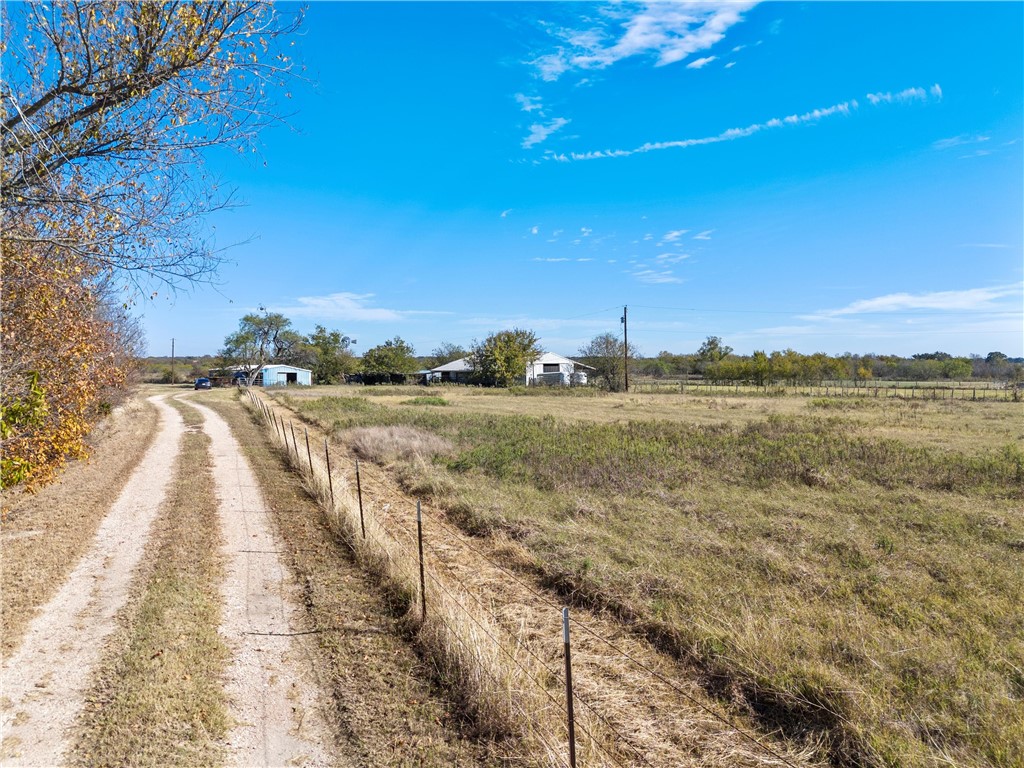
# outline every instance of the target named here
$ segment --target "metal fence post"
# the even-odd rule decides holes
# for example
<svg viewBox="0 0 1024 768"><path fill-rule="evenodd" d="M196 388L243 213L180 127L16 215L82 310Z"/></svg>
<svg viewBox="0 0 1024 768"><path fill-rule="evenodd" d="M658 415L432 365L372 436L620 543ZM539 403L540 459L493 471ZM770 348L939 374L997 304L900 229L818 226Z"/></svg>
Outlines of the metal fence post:
<svg viewBox="0 0 1024 768"><path fill-rule="evenodd" d="M569 613L568 607L563 607L562 612L565 669L566 679L566 705L568 729L569 761L571 768L576 768L576 756L574 712L572 677Z"/></svg>
<svg viewBox="0 0 1024 768"><path fill-rule="evenodd" d="M362 538L366 539L362 497L361 488L361 478L358 459L355 460L355 468L357 484L357 495L360 519Z"/></svg>
<svg viewBox="0 0 1024 768"><path fill-rule="evenodd" d="M332 509L333 510L335 505L333 483L328 441L326 436L324 440L325 446L325 451L329 484Z"/></svg>
<svg viewBox="0 0 1024 768"><path fill-rule="evenodd" d="M417 530L419 557L420 583L421 593L421 605L422 619L425 620L426 616L425 577L425 573L423 549L422 519L421 506L421 501L417 499Z"/></svg>

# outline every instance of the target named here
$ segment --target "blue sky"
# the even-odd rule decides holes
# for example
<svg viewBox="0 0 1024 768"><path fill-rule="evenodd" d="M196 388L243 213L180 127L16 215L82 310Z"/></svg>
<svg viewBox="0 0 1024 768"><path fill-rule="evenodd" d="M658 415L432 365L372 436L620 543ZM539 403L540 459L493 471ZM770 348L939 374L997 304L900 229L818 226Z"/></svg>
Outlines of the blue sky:
<svg viewBox="0 0 1024 768"><path fill-rule="evenodd" d="M398 334L425 355L444 341L464 344L514 326L534 329L545 349L570 355L599 332L620 333L621 307L629 305L630 337L645 355L694 351L707 335L719 335L740 353L791 347L802 352L1024 354L1024 104L1024 6L1020 3L496 3L380 3L312 3L295 47L308 79L293 84L288 126L267 130L255 158L213 153L207 163L244 204L209 219L217 247L229 247L218 287L160 295L141 304L150 354L169 354L172 336L180 355L215 353L243 314L261 305L286 314L303 333L320 323L358 338L357 353Z"/></svg>

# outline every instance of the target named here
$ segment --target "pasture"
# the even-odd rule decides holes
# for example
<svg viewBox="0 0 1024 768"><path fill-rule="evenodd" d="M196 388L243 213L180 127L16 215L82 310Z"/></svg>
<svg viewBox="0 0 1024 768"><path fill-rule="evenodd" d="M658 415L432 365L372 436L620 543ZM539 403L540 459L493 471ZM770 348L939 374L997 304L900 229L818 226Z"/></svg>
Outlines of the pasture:
<svg viewBox="0 0 1024 768"><path fill-rule="evenodd" d="M472 535L506 537L524 553L518 565L572 602L608 611L669 654L689 662L706 689L764 724L817 747L822 756L839 765L1021 765L1024 758L1024 519L1024 423L1020 404L1006 401L797 396L779 397L654 394L605 395L586 390L540 393L454 388L396 388L323 388L275 393L312 422L337 434L358 428L410 426L403 446L362 434L359 452L398 473L410 492L429 497Z"/></svg>

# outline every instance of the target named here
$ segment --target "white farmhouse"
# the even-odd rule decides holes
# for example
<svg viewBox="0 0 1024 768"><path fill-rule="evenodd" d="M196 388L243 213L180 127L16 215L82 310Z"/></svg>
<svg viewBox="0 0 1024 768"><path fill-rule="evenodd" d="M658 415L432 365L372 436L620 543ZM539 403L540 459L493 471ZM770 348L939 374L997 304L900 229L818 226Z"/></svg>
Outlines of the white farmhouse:
<svg viewBox="0 0 1024 768"><path fill-rule="evenodd" d="M593 370L592 367L553 353L548 352L542 355L527 366L526 377L526 385L585 385L587 381L587 370Z"/></svg>

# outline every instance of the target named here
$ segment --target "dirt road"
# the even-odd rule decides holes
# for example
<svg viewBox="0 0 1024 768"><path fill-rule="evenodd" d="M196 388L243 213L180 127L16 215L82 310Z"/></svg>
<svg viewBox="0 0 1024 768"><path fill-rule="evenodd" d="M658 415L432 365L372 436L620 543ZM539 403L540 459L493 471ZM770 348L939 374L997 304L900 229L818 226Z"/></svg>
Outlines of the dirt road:
<svg viewBox="0 0 1024 768"><path fill-rule="evenodd" d="M228 763L241 766L336 765L317 703L318 693L302 644L303 638L293 579L282 564L258 486L227 425L211 410L196 404L205 419L203 429L211 439L212 462L227 575L222 586L223 604L221 632L234 654L225 684L235 725L228 735ZM75 726L97 665L129 593L153 523L167 497L184 429L181 415L160 396L149 398L160 411L158 434L100 526L93 543L56 595L37 613L18 648L2 665L2 719L0 723L0 761L5 766L52 766L68 761Z"/></svg>

